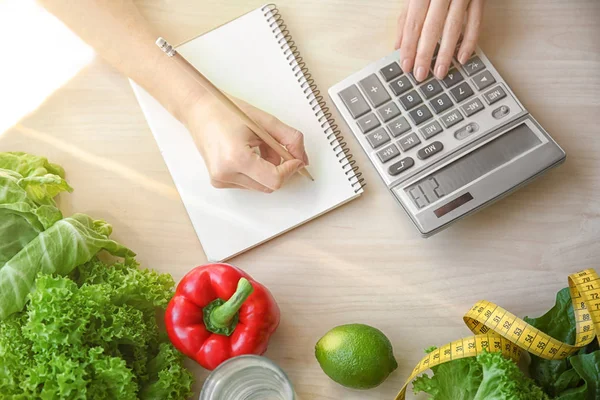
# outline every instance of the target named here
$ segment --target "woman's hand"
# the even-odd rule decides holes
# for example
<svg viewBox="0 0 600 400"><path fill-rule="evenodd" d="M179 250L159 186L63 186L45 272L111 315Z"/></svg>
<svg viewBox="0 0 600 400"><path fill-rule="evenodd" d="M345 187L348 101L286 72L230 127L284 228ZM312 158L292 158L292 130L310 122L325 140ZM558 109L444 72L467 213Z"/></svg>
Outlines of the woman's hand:
<svg viewBox="0 0 600 400"><path fill-rule="evenodd" d="M297 159L283 162L278 154L263 142L232 113L210 96L204 96L202 100L196 101L187 110L182 119L192 135L201 153L211 178L212 185L217 188L245 188L270 193L278 189L299 169L308 164L308 158L304 148L303 135L297 130L288 126L274 117L240 100L234 100L254 121L262 126L269 134L283 145ZM260 155L254 150L260 149Z"/></svg>
<svg viewBox="0 0 600 400"><path fill-rule="evenodd" d="M418 81L422 81L427 77L436 45L441 37L441 43L438 55L433 70L436 78L441 79L446 75L451 65L451 61L461 34L464 28L463 40L457 53L457 59L462 64L466 63L472 53L475 49L479 34L485 0L406 0L406 5L398 20L397 38L395 48L400 50L401 67L406 72L412 72Z"/></svg>

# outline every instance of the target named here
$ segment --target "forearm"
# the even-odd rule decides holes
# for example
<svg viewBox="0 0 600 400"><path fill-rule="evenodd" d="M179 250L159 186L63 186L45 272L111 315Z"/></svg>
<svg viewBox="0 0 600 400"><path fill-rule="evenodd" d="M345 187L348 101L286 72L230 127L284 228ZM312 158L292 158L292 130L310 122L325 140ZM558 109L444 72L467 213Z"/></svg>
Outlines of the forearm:
<svg viewBox="0 0 600 400"><path fill-rule="evenodd" d="M71 29L96 50L107 61L125 75L131 78L143 87L159 101L177 118L183 121L188 105L198 100L202 95L202 89L154 44L158 36L140 13L132 0L38 0L43 6L60 19Z"/></svg>

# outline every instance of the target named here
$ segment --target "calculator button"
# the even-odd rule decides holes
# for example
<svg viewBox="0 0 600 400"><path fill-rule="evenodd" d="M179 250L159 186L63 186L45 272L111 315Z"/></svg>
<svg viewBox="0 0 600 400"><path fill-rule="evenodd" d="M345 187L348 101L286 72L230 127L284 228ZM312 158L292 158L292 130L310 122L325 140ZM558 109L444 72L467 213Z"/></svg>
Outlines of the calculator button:
<svg viewBox="0 0 600 400"><path fill-rule="evenodd" d="M442 83L448 88L449 88L460 82L464 80L464 78L462 74L456 69L451 69L448 73L446 77L442 80Z"/></svg>
<svg viewBox="0 0 600 400"><path fill-rule="evenodd" d="M384 88L379 79L375 74L372 74L358 82L363 91L366 95L371 103L374 107L378 107L386 102L390 100L390 96L386 89Z"/></svg>
<svg viewBox="0 0 600 400"><path fill-rule="evenodd" d="M490 71L487 70L473 77L472 81L475 86L478 90L482 90L495 83L496 81L492 75Z"/></svg>
<svg viewBox="0 0 600 400"><path fill-rule="evenodd" d="M403 151L407 151L416 146L420 144L421 142L417 135L415 133L411 133L403 137L397 142Z"/></svg>
<svg viewBox="0 0 600 400"><path fill-rule="evenodd" d="M412 91L398 98L403 107L407 110L409 110L419 104L422 103L422 99L416 90L412 90Z"/></svg>
<svg viewBox="0 0 600 400"><path fill-rule="evenodd" d="M390 80L394 79L403 74L403 72L397 62L394 62L390 64L381 69L380 68L380 72L386 81L387 82L392 81Z"/></svg>
<svg viewBox="0 0 600 400"><path fill-rule="evenodd" d="M415 125L418 125L432 118L432 115L430 111L426 106L427 105L421 105L421 106L414 110L409 113Z"/></svg>
<svg viewBox="0 0 600 400"><path fill-rule="evenodd" d="M381 119L385 122L389 121L397 116L401 113L398 107L395 103L391 102L384 105L377 110L377 112Z"/></svg>
<svg viewBox="0 0 600 400"><path fill-rule="evenodd" d="M484 107L483 103L477 98L475 98L462 105L461 108L467 117L468 117L482 110Z"/></svg>
<svg viewBox="0 0 600 400"><path fill-rule="evenodd" d="M397 119L388 124L387 126L393 137L397 137L406 132L410 129L410 126L408 122L405 117L401 117Z"/></svg>
<svg viewBox="0 0 600 400"><path fill-rule="evenodd" d="M476 122L472 122L461 128L454 133L455 138L459 140L462 140L470 136L475 133L479 130L479 126Z"/></svg>
<svg viewBox="0 0 600 400"><path fill-rule="evenodd" d="M443 90L440 84L437 80L433 80L421 86L420 89L426 99L430 99L432 98L443 91Z"/></svg>
<svg viewBox="0 0 600 400"><path fill-rule="evenodd" d="M484 64L478 56L475 56L466 63L463 67L468 76L472 76L478 72L486 68Z"/></svg>
<svg viewBox="0 0 600 400"><path fill-rule="evenodd" d="M376 116L371 112L358 120L357 123L359 127L363 133L366 133L380 125L380 123Z"/></svg>
<svg viewBox="0 0 600 400"><path fill-rule="evenodd" d="M467 82L464 82L459 85L449 90L452 96L457 103L459 103L473 95L474 93L470 87Z"/></svg>
<svg viewBox="0 0 600 400"><path fill-rule="evenodd" d="M442 132L442 128L440 124L436 121L434 121L424 126L420 129L421 134L425 140L427 140L436 135Z"/></svg>
<svg viewBox="0 0 600 400"><path fill-rule="evenodd" d="M390 160L394 158L400 154L400 152L395 144L392 144L377 152L377 155L382 163L385 163Z"/></svg>
<svg viewBox="0 0 600 400"><path fill-rule="evenodd" d="M357 118L363 115L371 109L360 92L356 85L351 85L351 86L341 91L339 94L343 102L353 118Z"/></svg>
<svg viewBox="0 0 600 400"><path fill-rule="evenodd" d="M377 148L391 140L389 136L386 132L384 128L379 128L379 129L367 135L367 139L369 142L372 148Z"/></svg>
<svg viewBox="0 0 600 400"><path fill-rule="evenodd" d="M443 145L440 141L436 141L423 148L419 150L417 154L419 159L424 160L438 153L443 150Z"/></svg>
<svg viewBox="0 0 600 400"><path fill-rule="evenodd" d="M457 110L454 110L450 112L441 117L441 121L447 129L456 124L464 119L461 113Z"/></svg>
<svg viewBox="0 0 600 400"><path fill-rule="evenodd" d="M412 83L409 80L407 76L403 76L399 78L390 83L389 86L393 93L397 96L399 96L407 91L413 87Z"/></svg>
<svg viewBox="0 0 600 400"><path fill-rule="evenodd" d="M431 71L428 70L428 74L427 75L423 81L418 81L415 77L412 71L410 74L409 74L413 80L414 81L418 83L423 82L431 78L432 78L433 75L432 75Z"/></svg>
<svg viewBox="0 0 600 400"><path fill-rule="evenodd" d="M492 116L497 119L498 119L502 118L510 113L510 108L507 106L502 106L496 109L492 112Z"/></svg>
<svg viewBox="0 0 600 400"><path fill-rule="evenodd" d="M391 165L388 169L389 174L393 176L399 175L401 173L412 167L414 165L414 161L411 157L407 157Z"/></svg>
<svg viewBox="0 0 600 400"><path fill-rule="evenodd" d="M506 97L506 92L499 86L497 86L483 95L487 103L491 105L500 100Z"/></svg>
<svg viewBox="0 0 600 400"><path fill-rule="evenodd" d="M452 106L452 102L447 94L444 93L441 95L429 102L430 105L433 109L436 114L439 114Z"/></svg>

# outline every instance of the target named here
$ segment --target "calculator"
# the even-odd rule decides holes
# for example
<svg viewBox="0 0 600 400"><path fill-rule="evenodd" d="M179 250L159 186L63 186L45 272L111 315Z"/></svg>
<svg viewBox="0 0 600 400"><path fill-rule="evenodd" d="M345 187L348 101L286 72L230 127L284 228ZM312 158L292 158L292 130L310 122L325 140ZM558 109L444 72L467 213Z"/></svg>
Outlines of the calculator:
<svg viewBox="0 0 600 400"><path fill-rule="evenodd" d="M447 227L454 222L490 204L517 189L565 160L566 154L562 149L527 111L482 51L478 48L463 66L455 59L446 77L442 80L435 79L430 70L428 78L419 84L411 73L404 73L398 63L399 51L394 52L346 78L329 89L329 96L389 190L409 216L423 237L428 237Z"/></svg>

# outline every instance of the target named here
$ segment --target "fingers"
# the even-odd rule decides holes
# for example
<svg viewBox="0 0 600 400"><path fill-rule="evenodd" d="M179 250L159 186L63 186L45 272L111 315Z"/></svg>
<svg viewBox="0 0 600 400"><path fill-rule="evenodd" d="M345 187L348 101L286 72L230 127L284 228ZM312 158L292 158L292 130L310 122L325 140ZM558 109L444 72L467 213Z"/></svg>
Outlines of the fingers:
<svg viewBox="0 0 600 400"><path fill-rule="evenodd" d="M397 24L397 31L396 40L394 46L395 50L398 50L400 47L402 42L404 26L406 19L408 4L407 2L407 4L403 9L398 19Z"/></svg>
<svg viewBox="0 0 600 400"><path fill-rule="evenodd" d="M281 158L277 152L264 143L263 143L259 146L261 157L263 158L267 161L276 166L280 164L281 162Z"/></svg>
<svg viewBox="0 0 600 400"><path fill-rule="evenodd" d="M439 52L436 60L436 64L434 68L434 73L437 78L441 79L447 74L448 70L452 64L452 60L460 35L462 31L465 14L466 5L468 0L453 0L450 5L443 30L442 39Z"/></svg>
<svg viewBox="0 0 600 400"><path fill-rule="evenodd" d="M401 67L407 73L412 71L414 64L418 41L420 36L427 12L429 4L429 0L411 0L408 6L402 37L400 49Z"/></svg>
<svg viewBox="0 0 600 400"><path fill-rule="evenodd" d="M476 47L480 31L481 23L483 15L484 0L472 0L470 3L466 12L467 17L464 35L462 43L458 52L458 59L461 64L465 64L473 53Z"/></svg>
<svg viewBox="0 0 600 400"><path fill-rule="evenodd" d="M257 109L255 109L252 116L273 138L286 147L287 151L293 155L297 159L302 161L306 166L309 163L307 153L306 155L304 144L304 135L299 131L291 127L269 114Z"/></svg>
<svg viewBox="0 0 600 400"><path fill-rule="evenodd" d="M299 169L304 165L301 160L290 160L276 166L258 156L254 153L252 153L250 162L247 163L243 171L248 177L272 190L277 190L282 187L283 183L287 180Z"/></svg>
<svg viewBox="0 0 600 400"><path fill-rule="evenodd" d="M437 43L440 38L448 10L449 0L431 0L430 8L427 13L426 17L418 44L418 49L414 69L414 75L417 81L421 82L428 76L432 58Z"/></svg>

